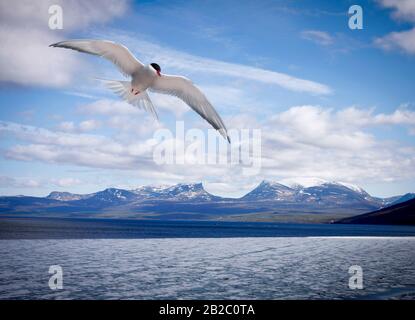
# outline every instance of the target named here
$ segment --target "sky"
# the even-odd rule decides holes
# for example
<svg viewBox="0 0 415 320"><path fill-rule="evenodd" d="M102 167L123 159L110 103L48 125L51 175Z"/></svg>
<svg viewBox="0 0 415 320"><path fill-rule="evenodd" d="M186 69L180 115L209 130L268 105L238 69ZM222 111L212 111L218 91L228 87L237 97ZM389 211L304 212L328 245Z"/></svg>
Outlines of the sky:
<svg viewBox="0 0 415 320"><path fill-rule="evenodd" d="M374 196L386 197L415 191L415 0L310 1L261 1L128 1L94 0L12 1L0 0L0 176L0 195L45 195L54 190L87 193L113 187L133 189L139 186L199 182L215 194L236 196L244 194L264 179L279 181L299 181L313 178L357 184ZM245 174L241 165L180 164L161 165L154 162L155 133L165 128L175 133L176 121L183 121L186 129L198 128L207 133L210 126L178 98L153 93L149 93L159 114L159 122L145 112L126 103L105 88L95 78L126 80L111 63L99 57L47 46L58 41L81 38L104 39L124 44L143 64L158 63L165 74L179 74L190 78L207 96L230 130L261 130L261 168L254 174ZM350 29L348 9L356 3L363 8L363 29ZM53 3L62 6L63 29L50 29L48 9Z"/></svg>

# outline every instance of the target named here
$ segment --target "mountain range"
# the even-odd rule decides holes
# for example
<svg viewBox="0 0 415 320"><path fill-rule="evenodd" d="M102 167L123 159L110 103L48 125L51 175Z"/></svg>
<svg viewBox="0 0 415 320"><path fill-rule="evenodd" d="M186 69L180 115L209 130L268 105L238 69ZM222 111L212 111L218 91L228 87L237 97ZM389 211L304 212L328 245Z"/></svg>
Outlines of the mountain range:
<svg viewBox="0 0 415 320"><path fill-rule="evenodd" d="M384 208L415 198L415 193L387 198L373 197L360 187L344 183L322 181L310 186L305 186L298 184L287 185L271 181L262 181L255 189L238 199L221 197L210 194L203 187L202 183L180 184L169 186L144 186L130 190L110 188L92 194L77 194L55 191L44 197L18 196L6 196L0 197L0 215L17 215L75 217L96 217L150 219L189 219L268 221L281 221L322 222L361 214Z"/></svg>

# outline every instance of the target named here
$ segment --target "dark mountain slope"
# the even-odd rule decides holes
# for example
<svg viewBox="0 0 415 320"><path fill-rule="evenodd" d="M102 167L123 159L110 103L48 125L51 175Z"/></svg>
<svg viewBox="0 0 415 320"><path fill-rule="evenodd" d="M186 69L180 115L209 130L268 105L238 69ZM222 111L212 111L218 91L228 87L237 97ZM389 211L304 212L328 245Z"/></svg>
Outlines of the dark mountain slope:
<svg viewBox="0 0 415 320"><path fill-rule="evenodd" d="M362 224L377 224L400 225L415 225L415 199L411 199L411 200L404 202L385 208L365 214L360 215L340 220L335 223Z"/></svg>

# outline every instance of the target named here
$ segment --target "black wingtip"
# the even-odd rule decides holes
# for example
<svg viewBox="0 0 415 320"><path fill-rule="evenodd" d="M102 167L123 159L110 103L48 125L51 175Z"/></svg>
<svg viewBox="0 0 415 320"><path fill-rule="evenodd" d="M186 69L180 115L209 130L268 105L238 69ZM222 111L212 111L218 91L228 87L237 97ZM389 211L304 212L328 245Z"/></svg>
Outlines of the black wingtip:
<svg viewBox="0 0 415 320"><path fill-rule="evenodd" d="M51 44L50 43L49 47L59 47L60 46L62 42L59 42Z"/></svg>

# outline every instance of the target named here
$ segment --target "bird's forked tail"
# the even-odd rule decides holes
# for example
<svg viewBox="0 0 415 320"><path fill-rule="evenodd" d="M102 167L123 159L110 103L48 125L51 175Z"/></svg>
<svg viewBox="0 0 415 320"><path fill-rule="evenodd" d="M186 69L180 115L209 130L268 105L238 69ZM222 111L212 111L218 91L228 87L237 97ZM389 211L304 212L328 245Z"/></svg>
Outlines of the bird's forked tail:
<svg viewBox="0 0 415 320"><path fill-rule="evenodd" d="M158 120L158 116L153 104L147 92L145 90L137 95L131 92L131 85L130 81L107 80L105 79L97 79L105 85L109 89L119 96L124 100L130 104L151 113Z"/></svg>

